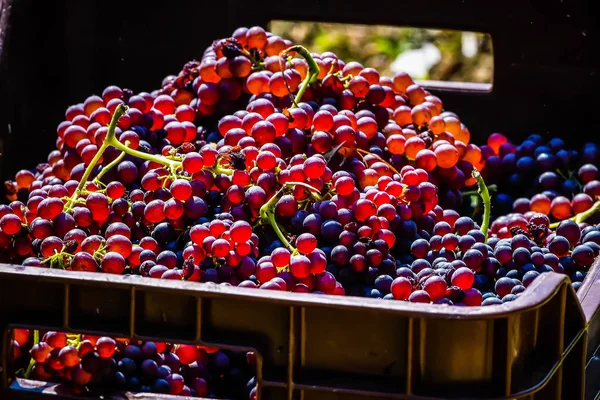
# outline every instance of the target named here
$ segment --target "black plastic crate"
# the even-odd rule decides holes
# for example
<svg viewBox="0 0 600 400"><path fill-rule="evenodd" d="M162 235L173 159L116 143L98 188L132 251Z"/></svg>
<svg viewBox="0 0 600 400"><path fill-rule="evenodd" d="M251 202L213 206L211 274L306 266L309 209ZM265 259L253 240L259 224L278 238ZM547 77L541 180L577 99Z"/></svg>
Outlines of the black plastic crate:
<svg viewBox="0 0 600 400"><path fill-rule="evenodd" d="M491 308L448 307L347 297L308 295L224 287L219 285L144 279L130 276L115 276L3 265L0 269L0 326L4 331L4 349L8 348L11 326L136 338L152 338L167 342L192 343L237 350L257 351L257 379L260 399L359 399L363 398L418 399L466 398L481 399L584 399L585 365L599 343L598 323L600 264L596 262L577 296L565 275L550 273L542 274L518 301ZM10 371L3 356L3 382L7 399L19 392L30 396L34 390L25 391L23 382L16 381L9 387Z"/></svg>

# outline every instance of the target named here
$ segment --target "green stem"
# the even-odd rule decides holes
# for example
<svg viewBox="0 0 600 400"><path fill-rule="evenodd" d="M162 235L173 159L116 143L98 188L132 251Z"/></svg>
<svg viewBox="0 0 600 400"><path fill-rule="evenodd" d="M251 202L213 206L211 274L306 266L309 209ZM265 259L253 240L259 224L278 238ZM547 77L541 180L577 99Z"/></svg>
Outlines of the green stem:
<svg viewBox="0 0 600 400"><path fill-rule="evenodd" d="M298 92L293 101L291 108L298 107L298 102L300 102L307 88L310 84L315 82L320 72L320 68L308 50L304 47L300 45L296 45L290 47L282 52L282 56L291 52L295 52L302 56L306 60L308 64L308 72Z"/></svg>
<svg viewBox="0 0 600 400"><path fill-rule="evenodd" d="M110 122L107 135L102 145L86 169L75 191L69 200L67 205L67 209L70 210L72 204L76 202L82 190L86 184L91 173L102 156L104 152L111 144L110 138L114 140L115 136L115 131L119 118L127 112L127 106L121 104L117 106Z"/></svg>
<svg viewBox="0 0 600 400"><path fill-rule="evenodd" d="M101 178L111 169L115 167L117 165L122 161L126 154L123 150L120 155L102 169L98 174L94 180L96 182L100 183Z"/></svg>
<svg viewBox="0 0 600 400"><path fill-rule="evenodd" d="M229 176L233 175L233 170L226 168L221 168L218 164L216 165L215 165L213 173L222 174L229 175Z"/></svg>
<svg viewBox="0 0 600 400"><path fill-rule="evenodd" d="M27 369L25 373L25 377L27 380L30 376L33 368L36 362L33 358L31 358ZM34 330L33 333L34 338L33 345L34 345L38 344L40 340L39 335L39 330Z"/></svg>
<svg viewBox="0 0 600 400"><path fill-rule="evenodd" d="M598 201L594 203L594 204L591 208L574 216L568 219L577 222L578 224L583 222L593 215L597 212L600 212L600 201ZM551 229L556 229L562 221L561 221L553 223L548 227Z"/></svg>
<svg viewBox="0 0 600 400"><path fill-rule="evenodd" d="M470 191L466 191L462 193L465 197L467 196L478 195L478 190L472 190ZM497 191L497 185L493 184L488 186L488 191L495 192Z"/></svg>
<svg viewBox="0 0 600 400"><path fill-rule="evenodd" d="M278 237L284 245L287 248L291 251L295 250L294 249L289 242L279 227L276 221L275 216L275 206L280 196L284 192L282 187L268 202L261 207L259 212L261 221L266 224L267 223L272 227Z"/></svg>
<svg viewBox="0 0 600 400"><path fill-rule="evenodd" d="M259 212L260 218L259 224L269 224L283 244L292 252L296 250L289 242L277 223L275 216L275 211L276 203L284 192L286 188L298 185L302 186L310 190L312 195L316 200L320 200L320 196L318 194L318 190L312 186L302 182L287 182L273 196L268 202L261 207Z"/></svg>
<svg viewBox="0 0 600 400"><path fill-rule="evenodd" d="M556 169L557 174L562 177L562 178L566 180L569 179L566 175L565 177L565 174L560 171L560 169Z"/></svg>
<svg viewBox="0 0 600 400"><path fill-rule="evenodd" d="M487 187L481 175L477 169L473 169L472 175L477 181L478 188L478 192L482 199L484 207L484 211L482 223L481 227L481 231L484 235L485 239L485 242L487 242L488 236L488 232L491 214L491 198Z"/></svg>
<svg viewBox="0 0 600 400"><path fill-rule="evenodd" d="M105 139L105 143L108 142L112 146L126 153L138 158L158 163L165 166L170 167L176 167L182 164L177 161L168 159L162 156L159 156L142 152L130 148L126 146L117 140L113 135L110 139L107 134L107 138Z"/></svg>

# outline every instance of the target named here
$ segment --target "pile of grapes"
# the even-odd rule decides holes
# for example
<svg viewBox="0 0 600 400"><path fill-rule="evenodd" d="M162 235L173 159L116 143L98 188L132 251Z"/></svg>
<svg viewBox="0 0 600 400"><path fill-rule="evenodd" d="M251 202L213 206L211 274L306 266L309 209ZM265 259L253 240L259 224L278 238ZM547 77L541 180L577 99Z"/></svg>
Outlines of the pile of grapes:
<svg viewBox="0 0 600 400"><path fill-rule="evenodd" d="M218 40L205 51L200 61L188 62L177 75L167 76L159 89L135 94L130 90L109 85L100 96L89 96L83 103L68 107L64 121L58 124L56 148L35 170L21 170L6 184L10 205L0 205L0 263L144 277L202 282L256 289L352 296L456 306L493 306L516 300L539 274L551 271L568 274L577 290L600 251L600 175L598 145L589 142L579 151L566 149L563 140L555 138L546 142L537 134L516 145L497 132L480 146L471 142L470 131L455 113L445 110L441 101L404 73L383 77L374 69L342 61L332 52L315 54L258 27L236 29L231 38ZM144 353L151 344L129 345L111 358L110 380L118 387L164 390L167 381L170 392L200 394L189 371L206 360L205 353L195 360L179 357L179 364L168 361L175 357L166 346L159 357ZM81 346L102 359L102 351L97 343L76 337L71 347L54 346L46 340L33 351L33 375L47 380L71 381L83 386L94 372L81 355ZM149 375L145 363L153 359L162 375ZM130 346L146 355L136 358L127 354ZM70 362L78 349L81 361Z"/></svg>

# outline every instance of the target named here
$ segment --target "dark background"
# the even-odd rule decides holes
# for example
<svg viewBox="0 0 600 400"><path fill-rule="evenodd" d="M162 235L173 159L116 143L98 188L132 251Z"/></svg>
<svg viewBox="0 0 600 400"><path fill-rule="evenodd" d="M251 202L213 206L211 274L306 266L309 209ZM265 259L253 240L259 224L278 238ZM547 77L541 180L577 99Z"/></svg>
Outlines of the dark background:
<svg viewBox="0 0 600 400"><path fill-rule="evenodd" d="M271 19L304 20L413 26L481 31L491 33L494 47L494 87L492 93L482 93L437 91L447 108L457 113L470 129L475 143L480 143L492 132L503 132L515 140L534 132L560 136L572 145L587 141L600 142L599 130L600 47L598 15L592 12L591 1L549 0L545 1L437 0L421 1L387 0L374 1L310 0L292 2L284 0L238 1L175 0L171 1L107 0L0 0L0 181L12 178L18 169L35 167L55 145L56 127L63 119L67 107L103 90L107 85L114 84L140 92L158 88L163 77L177 72L187 60L200 58L205 48L215 39L227 36L238 26L266 25Z"/></svg>

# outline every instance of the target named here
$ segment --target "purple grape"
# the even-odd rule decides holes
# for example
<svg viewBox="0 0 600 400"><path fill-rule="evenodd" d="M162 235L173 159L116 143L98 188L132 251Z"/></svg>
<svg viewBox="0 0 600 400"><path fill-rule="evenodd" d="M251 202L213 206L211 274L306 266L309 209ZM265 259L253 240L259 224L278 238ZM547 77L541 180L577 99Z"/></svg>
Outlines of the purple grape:
<svg viewBox="0 0 600 400"><path fill-rule="evenodd" d="M478 250L470 249L465 252L463 256L463 260L468 267L475 271L479 271L482 264L484 260L483 254Z"/></svg>
<svg viewBox="0 0 600 400"><path fill-rule="evenodd" d="M528 249L532 248L531 247L531 242L529 238L522 234L516 234L511 240L511 246L513 250L514 250L521 247Z"/></svg>
<svg viewBox="0 0 600 400"><path fill-rule="evenodd" d="M559 258L568 255L571 246L569 241L565 237L561 236L555 236L547 246L551 253L552 253L559 257Z"/></svg>
<svg viewBox="0 0 600 400"><path fill-rule="evenodd" d="M583 245L576 246L572 252L571 257L574 263L581 267L589 267L594 262L595 256L594 251L587 245L583 244Z"/></svg>
<svg viewBox="0 0 600 400"><path fill-rule="evenodd" d="M523 286L528 287L533 281L533 280L539 276L539 272L535 271L530 271L524 274L522 281L523 282Z"/></svg>
<svg viewBox="0 0 600 400"><path fill-rule="evenodd" d="M581 237L581 232L578 224L571 220L564 220L560 222L560 223L556 231L556 234L561 236L565 238L569 241L571 247L576 245L579 241Z"/></svg>
<svg viewBox="0 0 600 400"><path fill-rule="evenodd" d="M411 245L411 254L416 258L424 258L427 254L430 248L430 246L428 241L424 239L416 239Z"/></svg>
<svg viewBox="0 0 600 400"><path fill-rule="evenodd" d="M501 299L502 298L511 293L511 291L516 284L515 283L511 278L506 277L502 277L496 281L496 283L494 287L495 291Z"/></svg>
<svg viewBox="0 0 600 400"><path fill-rule="evenodd" d="M514 250L513 255L513 260L516 265L523 265L527 263L531 260L531 256L529 250L525 248L518 248Z"/></svg>

